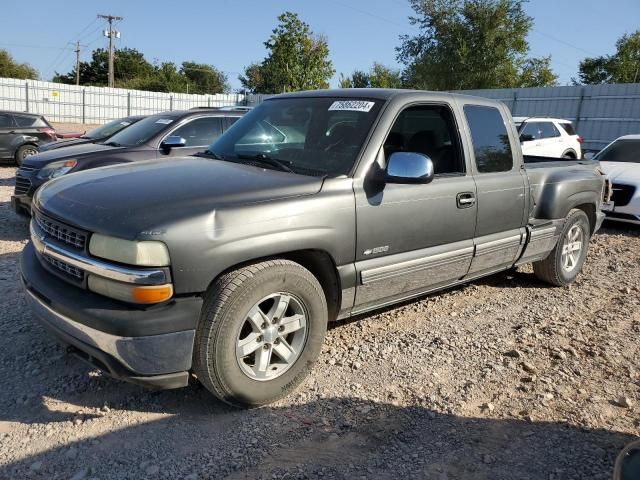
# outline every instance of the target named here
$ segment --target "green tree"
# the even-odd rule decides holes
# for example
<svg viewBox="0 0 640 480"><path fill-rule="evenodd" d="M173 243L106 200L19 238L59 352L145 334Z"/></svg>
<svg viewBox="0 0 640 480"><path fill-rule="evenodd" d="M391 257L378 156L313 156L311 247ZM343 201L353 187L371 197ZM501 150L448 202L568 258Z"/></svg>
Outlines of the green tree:
<svg viewBox="0 0 640 480"><path fill-rule="evenodd" d="M640 30L630 34L624 34L616 43L616 53L612 55L607 55L596 57L586 58L580 62L578 80L574 79L574 83L583 84L626 83L633 83L640 82Z"/></svg>
<svg viewBox="0 0 640 480"><path fill-rule="evenodd" d="M0 77L8 78L37 80L39 76L36 70L27 63L18 63L7 50L0 49Z"/></svg>
<svg viewBox="0 0 640 480"><path fill-rule="evenodd" d="M260 63L253 63L245 68L244 75L240 75L239 79L244 87L251 92L262 93L276 93L323 88L328 88L330 79L334 73L332 63L329 58L329 50L327 41L325 37L313 34L308 24L300 20L296 13L286 12L278 17L279 24L273 31L271 36L264 44L268 51L266 58Z"/></svg>
<svg viewBox="0 0 640 480"><path fill-rule="evenodd" d="M154 71L154 66L144 58L144 54L135 49L127 48L115 49L114 66L115 87L127 88L128 83L140 78L146 78L152 76ZM87 62L80 62L80 85L102 86L106 86L108 82L108 52L104 49L100 48L93 51L91 61ZM69 73L65 74L56 73L53 78L54 82L70 84L75 84L76 79L75 66Z"/></svg>
<svg viewBox="0 0 640 480"><path fill-rule="evenodd" d="M514 87L526 85L533 81L538 85L554 85L557 78L550 69L548 59L531 59L527 57L529 47L526 37L532 25L532 18L526 15L523 6L525 0L410 0L415 16L410 17L410 23L421 31L417 36L401 35L401 45L397 48L398 60L406 66L403 75L408 86L415 88L438 90Z"/></svg>
<svg viewBox="0 0 640 480"><path fill-rule="evenodd" d="M368 73L360 70L355 70L349 78L341 74L340 81L341 88L402 88L402 82L401 71L394 70L379 63L375 62Z"/></svg>
<svg viewBox="0 0 640 480"><path fill-rule="evenodd" d="M227 76L221 71L210 65L191 62L183 62L180 71L182 75L186 78L189 88L189 93L206 94L210 94L223 93L229 90Z"/></svg>

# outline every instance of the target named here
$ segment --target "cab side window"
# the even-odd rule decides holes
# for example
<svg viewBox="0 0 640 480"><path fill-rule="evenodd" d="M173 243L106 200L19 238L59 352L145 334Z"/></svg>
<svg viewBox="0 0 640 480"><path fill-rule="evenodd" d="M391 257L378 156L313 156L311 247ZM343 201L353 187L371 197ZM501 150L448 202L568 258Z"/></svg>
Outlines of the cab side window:
<svg viewBox="0 0 640 480"><path fill-rule="evenodd" d="M222 134L222 121L221 117L201 117L193 120L177 128L169 135L183 137L186 141L186 147L191 147L208 146Z"/></svg>
<svg viewBox="0 0 640 480"><path fill-rule="evenodd" d="M503 118L498 108L476 105L465 105L464 111L470 131L472 139L476 164L479 173L505 172L513 169L513 157L510 142L510 138Z"/></svg>
<svg viewBox="0 0 640 480"><path fill-rule="evenodd" d="M440 105L421 105L407 108L401 112L393 126L384 144L384 153L387 160L393 152L414 152L426 155L433 161L435 175L452 174L465 174L465 167L458 140L458 136L453 114L448 107Z"/></svg>

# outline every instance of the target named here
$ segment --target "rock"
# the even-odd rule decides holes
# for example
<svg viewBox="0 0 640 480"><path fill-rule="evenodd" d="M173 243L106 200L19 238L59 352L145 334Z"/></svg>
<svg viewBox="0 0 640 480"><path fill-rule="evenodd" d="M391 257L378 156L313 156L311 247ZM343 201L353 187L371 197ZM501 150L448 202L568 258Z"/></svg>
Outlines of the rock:
<svg viewBox="0 0 640 480"><path fill-rule="evenodd" d="M496 409L495 408L494 404L490 403L485 403L481 405L481 409L486 410L490 411L488 412L492 412Z"/></svg>
<svg viewBox="0 0 640 480"><path fill-rule="evenodd" d="M521 353L517 350L515 348L504 353L503 355L512 358L519 358L521 357Z"/></svg>
<svg viewBox="0 0 640 480"><path fill-rule="evenodd" d="M532 374L537 373L537 368L536 370L535 366L530 363L526 362L523 362L521 365L524 371L525 371Z"/></svg>
<svg viewBox="0 0 640 480"><path fill-rule="evenodd" d="M31 464L29 468L33 471L36 472L40 470L41 470L43 463L42 461L36 461Z"/></svg>
<svg viewBox="0 0 640 480"><path fill-rule="evenodd" d="M633 407L635 402L630 398L625 396L619 398L616 402L617 405L622 408L629 408Z"/></svg>

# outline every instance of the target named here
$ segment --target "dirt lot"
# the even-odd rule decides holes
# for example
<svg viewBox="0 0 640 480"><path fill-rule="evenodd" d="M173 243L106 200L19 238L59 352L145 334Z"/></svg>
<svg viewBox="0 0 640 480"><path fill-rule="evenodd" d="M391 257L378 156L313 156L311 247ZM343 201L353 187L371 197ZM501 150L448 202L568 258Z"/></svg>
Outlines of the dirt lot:
<svg viewBox="0 0 640 480"><path fill-rule="evenodd" d="M27 237L27 222L13 214L8 203L13 186L13 168L0 168L0 445L0 478L75 479L293 479L297 478L516 479L609 479L616 452L640 433L640 230L609 226L594 238L584 275L569 289L549 288L535 280L527 267L355 320L332 325L318 366L294 396L269 407L248 411L234 410L222 404L197 385L177 391L150 391L113 380L68 356L31 318L19 283L18 258Z"/></svg>

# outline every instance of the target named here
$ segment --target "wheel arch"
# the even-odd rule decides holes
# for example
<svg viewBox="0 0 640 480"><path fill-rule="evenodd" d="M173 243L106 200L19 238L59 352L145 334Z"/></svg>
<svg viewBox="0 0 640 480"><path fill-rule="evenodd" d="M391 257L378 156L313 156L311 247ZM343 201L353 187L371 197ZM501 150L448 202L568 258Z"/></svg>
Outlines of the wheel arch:
<svg viewBox="0 0 640 480"><path fill-rule="evenodd" d="M573 159L577 159L577 152L572 148L568 148L570 149L565 150L562 155L564 157L570 157Z"/></svg>
<svg viewBox="0 0 640 480"><path fill-rule="evenodd" d="M330 322L336 320L339 312L342 300L342 292L340 276L334 259L328 252L318 249L301 249L266 256L253 258L231 266L222 271L211 280L208 289L223 275L239 268L269 260L280 259L284 259L293 261L299 264L308 270L316 277L322 288L326 299Z"/></svg>
<svg viewBox="0 0 640 480"><path fill-rule="evenodd" d="M582 211L588 216L589 222L590 234L593 235L597 221L596 208L593 203L585 203L574 206L574 208Z"/></svg>

